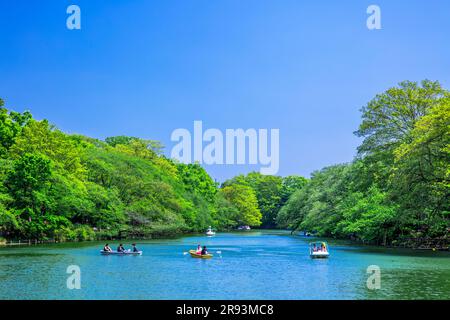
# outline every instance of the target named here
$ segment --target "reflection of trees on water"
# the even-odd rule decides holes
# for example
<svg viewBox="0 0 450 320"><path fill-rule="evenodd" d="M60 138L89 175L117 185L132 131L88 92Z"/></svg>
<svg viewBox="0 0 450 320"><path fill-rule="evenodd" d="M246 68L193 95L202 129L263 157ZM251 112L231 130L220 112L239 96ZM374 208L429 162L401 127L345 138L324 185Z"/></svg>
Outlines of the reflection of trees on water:
<svg viewBox="0 0 450 320"><path fill-rule="evenodd" d="M450 299L450 270L434 270L429 268L424 270L409 270L389 269L382 271L381 289L376 291L367 290L367 299L404 299L408 300L415 299Z"/></svg>
<svg viewBox="0 0 450 320"><path fill-rule="evenodd" d="M0 299L170 299L242 299L246 298L277 299L450 299L450 267L448 254L404 251L373 249L366 247L330 245L330 259L310 259L308 252L308 243L300 237L279 235L263 231L258 235L223 234L208 240L204 237L189 236L177 239L140 242L139 247L145 251L142 257L121 257L99 256L99 251L103 243L91 243L14 248L0 249ZM210 251L222 251L222 259L217 255L209 261L198 260L182 255L183 251L204 240ZM82 273L81 290L69 290L66 286L68 275L65 271L69 265L79 265ZM379 265L381 269L381 290L369 290L366 285L369 276L366 272L368 265ZM205 281L197 281L200 274Z"/></svg>
<svg viewBox="0 0 450 320"><path fill-rule="evenodd" d="M58 253L30 252L31 248L19 248L14 251L0 252L0 299L31 299L48 298L48 293L52 291L61 284L65 289L66 281L65 283L66 276L65 269L68 264L63 262L68 260L67 256Z"/></svg>

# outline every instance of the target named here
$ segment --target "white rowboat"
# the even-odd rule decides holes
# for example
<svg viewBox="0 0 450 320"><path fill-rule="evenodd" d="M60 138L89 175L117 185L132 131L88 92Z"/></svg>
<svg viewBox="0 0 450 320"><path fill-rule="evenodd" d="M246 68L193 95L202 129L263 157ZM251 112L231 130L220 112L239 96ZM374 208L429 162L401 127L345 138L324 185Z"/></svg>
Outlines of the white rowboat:
<svg viewBox="0 0 450 320"><path fill-rule="evenodd" d="M133 252L131 251L127 251L121 252L113 251L111 252L102 250L99 252L103 255L142 255L142 251Z"/></svg>

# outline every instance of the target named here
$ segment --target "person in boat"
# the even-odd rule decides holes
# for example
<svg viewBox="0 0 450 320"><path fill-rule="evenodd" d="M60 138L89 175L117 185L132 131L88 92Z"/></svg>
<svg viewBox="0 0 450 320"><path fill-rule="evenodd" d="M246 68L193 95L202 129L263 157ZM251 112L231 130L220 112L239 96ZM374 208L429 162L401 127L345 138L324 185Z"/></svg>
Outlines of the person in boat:
<svg viewBox="0 0 450 320"><path fill-rule="evenodd" d="M132 246L132 252L138 252L139 250L137 248L135 243L133 243Z"/></svg>
<svg viewBox="0 0 450 320"><path fill-rule="evenodd" d="M206 246L203 246L203 249L201 251L201 255L207 255L208 253Z"/></svg>
<svg viewBox="0 0 450 320"><path fill-rule="evenodd" d="M315 243L314 245L313 243L313 252L317 252L318 250Z"/></svg>
<svg viewBox="0 0 450 320"><path fill-rule="evenodd" d="M196 251L197 254L201 254L202 253L202 249L200 244L199 243Z"/></svg>
<svg viewBox="0 0 450 320"><path fill-rule="evenodd" d="M123 244L120 244L117 249L117 252L125 252L125 247L124 249Z"/></svg>
<svg viewBox="0 0 450 320"><path fill-rule="evenodd" d="M321 247L321 251L323 252L327 252L327 250L325 244L322 243Z"/></svg>
<svg viewBox="0 0 450 320"><path fill-rule="evenodd" d="M112 252L112 250L109 245L110 244L106 244L103 249L103 251L108 252Z"/></svg>

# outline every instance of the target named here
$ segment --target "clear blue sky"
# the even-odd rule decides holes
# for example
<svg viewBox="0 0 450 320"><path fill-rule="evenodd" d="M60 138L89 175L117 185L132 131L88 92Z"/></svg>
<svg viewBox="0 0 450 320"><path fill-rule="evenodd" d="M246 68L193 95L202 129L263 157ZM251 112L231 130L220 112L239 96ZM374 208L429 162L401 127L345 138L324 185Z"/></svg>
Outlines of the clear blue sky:
<svg viewBox="0 0 450 320"><path fill-rule="evenodd" d="M67 133L79 133L98 138L122 134L160 140L171 150L170 135L175 128L192 128L194 120L202 120L206 128L280 128L280 175L299 174L308 176L312 171L331 164L352 161L359 141L353 134L360 121L360 108L378 93L403 80L437 79L450 88L450 0L349 1L251 0L159 0L96 1L88 0L56 1L0 0L0 95L14 110L30 109L37 119L47 118ZM205 167L216 179L221 180L259 167L235 166ZM71 4L80 5L82 13L82 30L72 32L66 28L66 8ZM382 12L382 30L369 31L366 27L366 8L371 4L380 5Z"/></svg>

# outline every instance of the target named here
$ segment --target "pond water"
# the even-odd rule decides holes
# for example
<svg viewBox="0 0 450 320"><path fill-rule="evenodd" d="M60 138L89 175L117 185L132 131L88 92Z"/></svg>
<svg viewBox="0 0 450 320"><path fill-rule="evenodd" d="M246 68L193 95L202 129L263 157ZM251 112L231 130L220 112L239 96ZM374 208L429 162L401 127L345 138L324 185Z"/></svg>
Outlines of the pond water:
<svg viewBox="0 0 450 320"><path fill-rule="evenodd" d="M312 239L289 234L289 232L268 230L228 233L219 233L215 236L193 235L175 239L142 241L137 244L143 256L101 256L99 251L105 243L92 242L57 244L37 246L0 248L0 299L450 299L450 254L446 252L429 252L356 246L342 242L330 242L330 259L310 259L308 252L308 243ZM381 271L381 289L369 290L366 283L369 276L366 269L371 265L378 265ZM66 272L69 265L78 265L81 271L81 289L67 289L67 280L70 275ZM191 258L187 252L198 244L206 245L214 257L209 260ZM115 248L119 242L110 242L111 247ZM131 241L122 241L128 248Z"/></svg>

